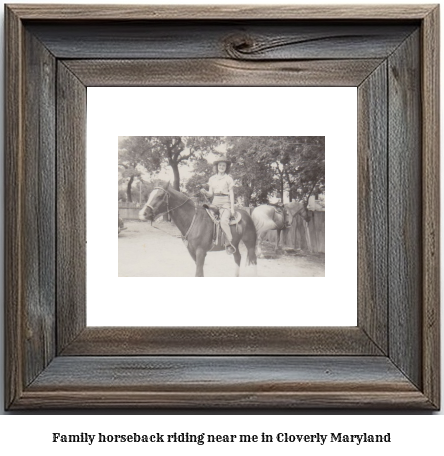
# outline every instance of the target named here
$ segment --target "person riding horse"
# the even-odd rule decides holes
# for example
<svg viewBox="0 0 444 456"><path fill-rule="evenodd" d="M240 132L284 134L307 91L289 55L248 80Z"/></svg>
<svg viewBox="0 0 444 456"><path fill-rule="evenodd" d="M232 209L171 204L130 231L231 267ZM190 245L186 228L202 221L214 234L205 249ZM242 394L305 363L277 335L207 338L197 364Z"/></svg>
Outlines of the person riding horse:
<svg viewBox="0 0 444 456"><path fill-rule="evenodd" d="M226 237L225 249L228 254L232 254L236 252L236 248L232 244L232 233L229 225L230 217L235 215L234 202L234 182L231 176L228 175L232 162L224 157L214 162L214 165L216 174L209 179L209 192L201 188L201 193L208 197L213 198L212 204L220 209L220 225Z"/></svg>

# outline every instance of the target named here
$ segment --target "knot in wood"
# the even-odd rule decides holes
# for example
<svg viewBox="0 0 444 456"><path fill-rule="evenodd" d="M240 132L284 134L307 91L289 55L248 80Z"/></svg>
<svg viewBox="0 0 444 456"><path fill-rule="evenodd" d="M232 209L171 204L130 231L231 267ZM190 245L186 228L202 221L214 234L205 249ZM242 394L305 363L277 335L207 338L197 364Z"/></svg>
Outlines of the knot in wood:
<svg viewBox="0 0 444 456"><path fill-rule="evenodd" d="M243 59L255 52L255 40L251 36L244 34L234 34L236 35L231 35L224 40L224 48L227 54L232 58L239 59Z"/></svg>

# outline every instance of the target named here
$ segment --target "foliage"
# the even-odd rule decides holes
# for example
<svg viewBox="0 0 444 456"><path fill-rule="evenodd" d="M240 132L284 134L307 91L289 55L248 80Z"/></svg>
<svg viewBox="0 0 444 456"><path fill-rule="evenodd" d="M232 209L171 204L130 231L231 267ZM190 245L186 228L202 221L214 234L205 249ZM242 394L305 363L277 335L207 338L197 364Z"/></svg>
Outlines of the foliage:
<svg viewBox="0 0 444 456"><path fill-rule="evenodd" d="M311 193L324 190L325 181L325 161L324 157L325 143L325 137L298 137L294 136L282 137L257 137L227 137L227 143L230 157L235 164L232 168L232 174L238 184L238 192L244 199L246 205L250 203L257 204L267 202L272 193L278 193L281 199L284 191L289 191L290 201L296 197L307 200Z"/></svg>
<svg viewBox="0 0 444 456"><path fill-rule="evenodd" d="M138 202L144 204L148 200L149 194L153 191L155 187L159 186L163 186L167 183L161 179L157 179L147 182L140 177L134 181L132 199L134 201L129 201L127 196L127 192L119 188L118 195L119 201L126 202Z"/></svg>
<svg viewBox="0 0 444 456"><path fill-rule="evenodd" d="M142 174L142 170L149 170L151 163L146 156L146 142L143 137L131 136L133 137L119 137L119 168L120 178L119 183L127 182L126 195L126 201L132 202L132 187L136 178L140 178Z"/></svg>
<svg viewBox="0 0 444 456"><path fill-rule="evenodd" d="M325 137L295 137L292 143L293 154L291 154L288 168L289 172L289 179L288 177L289 186L292 196L297 196L302 200L307 201L310 195L322 193L325 191Z"/></svg>
<svg viewBox="0 0 444 456"><path fill-rule="evenodd" d="M171 167L174 175L174 188L180 189L180 165L193 166L193 173L185 185L187 193L194 196L199 194L200 187L207 184L209 178L213 173L213 166L206 161L208 153L218 154L216 147L225 142L228 157L232 162L230 173L234 179L236 187L235 196L241 199L244 206L268 203L270 196L278 194L282 199L284 192L288 192L291 201L295 199L307 201L310 195L325 192L325 137L313 136L282 136L278 137L256 136L233 136L229 137L207 136L202 137L188 136L133 136L119 138L119 170L121 180L127 183L126 196L127 201L132 201L132 188L136 182L142 182L147 173L153 177L165 167ZM149 193L147 184L143 182L142 187L136 187L144 198Z"/></svg>
<svg viewBox="0 0 444 456"><path fill-rule="evenodd" d="M260 145L256 139L258 137L239 137L227 137L226 140L228 157L232 160L232 165L230 173L235 181L236 187L236 195L242 199L245 206L262 204L268 202L268 195L273 189L273 176L270 164L266 157L262 157L258 152Z"/></svg>
<svg viewBox="0 0 444 456"><path fill-rule="evenodd" d="M180 177L179 166L183 164L187 164L189 160L200 159L222 142L222 137L210 136L143 136L133 137L123 137L119 145L119 157L122 150L122 158L126 160L129 155L140 165L144 167L149 173L153 174L159 172L163 167L170 166L173 172L174 178L173 185L176 190L180 190Z"/></svg>
<svg viewBox="0 0 444 456"><path fill-rule="evenodd" d="M193 174L191 178L187 180L186 187L186 191L188 195L196 197L200 202L206 202L205 198L200 192L201 187L205 187L208 182L210 177L214 174L213 165L209 164L205 158L200 158L194 162L193 170Z"/></svg>

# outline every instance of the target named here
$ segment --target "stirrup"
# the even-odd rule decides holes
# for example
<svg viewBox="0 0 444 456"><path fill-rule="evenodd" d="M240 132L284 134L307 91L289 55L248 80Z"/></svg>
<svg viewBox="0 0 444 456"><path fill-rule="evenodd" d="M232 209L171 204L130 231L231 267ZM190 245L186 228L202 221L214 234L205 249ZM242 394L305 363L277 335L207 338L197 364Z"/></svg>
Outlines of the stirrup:
<svg viewBox="0 0 444 456"><path fill-rule="evenodd" d="M237 251L235 247L230 243L225 246L226 252L229 255L236 253L236 251Z"/></svg>

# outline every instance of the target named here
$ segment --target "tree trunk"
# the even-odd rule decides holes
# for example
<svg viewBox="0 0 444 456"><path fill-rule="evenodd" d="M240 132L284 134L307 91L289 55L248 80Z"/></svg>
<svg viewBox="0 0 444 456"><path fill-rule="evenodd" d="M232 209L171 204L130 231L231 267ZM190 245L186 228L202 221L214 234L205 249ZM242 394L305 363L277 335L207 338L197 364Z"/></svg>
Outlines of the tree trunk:
<svg viewBox="0 0 444 456"><path fill-rule="evenodd" d="M292 202L293 198L292 192L293 194L293 189L292 185L288 171L285 171L285 175L288 187L289 197L289 202Z"/></svg>
<svg viewBox="0 0 444 456"><path fill-rule="evenodd" d="M178 191L180 191L180 176L178 166L178 164L171 164L172 168L174 177L173 188Z"/></svg>
<svg viewBox="0 0 444 456"><path fill-rule="evenodd" d="M128 183L127 188L127 200L128 202L132 202L132 184L134 180L134 176L131 176L131 177Z"/></svg>
<svg viewBox="0 0 444 456"><path fill-rule="evenodd" d="M249 207L251 200L252 191L248 186L245 193L245 199L244 203L245 207Z"/></svg>

